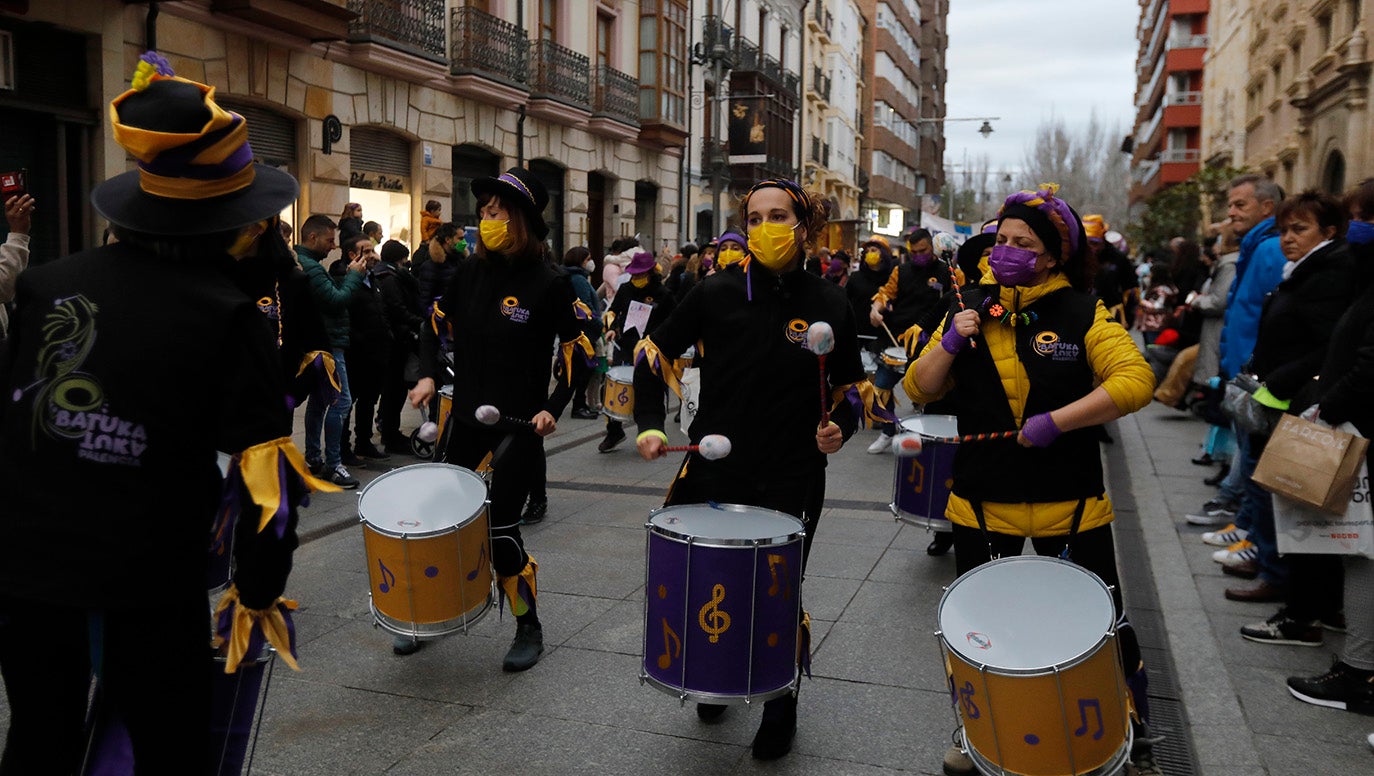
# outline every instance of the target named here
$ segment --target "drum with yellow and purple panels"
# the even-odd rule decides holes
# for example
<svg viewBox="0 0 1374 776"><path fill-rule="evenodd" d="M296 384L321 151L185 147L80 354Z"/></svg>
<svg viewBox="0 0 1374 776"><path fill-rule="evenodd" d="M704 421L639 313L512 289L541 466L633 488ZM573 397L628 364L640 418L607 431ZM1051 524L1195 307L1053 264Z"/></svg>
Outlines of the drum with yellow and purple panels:
<svg viewBox="0 0 1374 776"><path fill-rule="evenodd" d="M945 513L953 482L953 466L957 445L949 440L958 437L957 417L947 415L919 415L901 419L899 433L918 433L922 443L921 453L911 457L898 457L895 464L893 494L890 506L895 519L935 531L951 531L951 525Z"/></svg>
<svg viewBox="0 0 1374 776"><path fill-rule="evenodd" d="M682 700L727 704L766 700L791 692L798 680L798 629L800 618L804 525L795 517L767 509L731 504L691 504L666 507L653 512L647 525L645 631L641 680Z"/></svg>

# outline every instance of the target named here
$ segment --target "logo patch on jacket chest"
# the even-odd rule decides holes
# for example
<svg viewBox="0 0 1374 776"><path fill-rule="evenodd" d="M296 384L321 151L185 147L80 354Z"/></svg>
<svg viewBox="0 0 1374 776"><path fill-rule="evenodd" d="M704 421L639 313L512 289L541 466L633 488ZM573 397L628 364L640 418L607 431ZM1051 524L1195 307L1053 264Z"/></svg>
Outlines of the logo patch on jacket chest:
<svg viewBox="0 0 1374 776"><path fill-rule="evenodd" d="M794 318L787 323L785 333L788 340L793 343L802 344L807 343L807 336L809 329L809 322L798 318Z"/></svg>
<svg viewBox="0 0 1374 776"><path fill-rule="evenodd" d="M1059 362L1070 362L1078 360L1081 352L1081 346L1074 343L1063 342L1057 333L1050 331L1044 331L1035 335L1032 340L1033 351L1038 355Z"/></svg>
<svg viewBox="0 0 1374 776"><path fill-rule="evenodd" d="M525 323L529 320L530 312L528 309L519 306L519 301L517 297L513 296L509 296L502 299L500 310L502 314L517 323Z"/></svg>

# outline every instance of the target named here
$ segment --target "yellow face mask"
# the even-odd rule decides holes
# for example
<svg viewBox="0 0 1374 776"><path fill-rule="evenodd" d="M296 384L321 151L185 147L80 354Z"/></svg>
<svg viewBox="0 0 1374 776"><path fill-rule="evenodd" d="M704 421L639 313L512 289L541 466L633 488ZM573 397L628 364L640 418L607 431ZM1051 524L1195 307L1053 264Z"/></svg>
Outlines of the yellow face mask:
<svg viewBox="0 0 1374 776"><path fill-rule="evenodd" d="M489 250L499 252L509 247L510 239L508 232L508 221L487 219L481 219L479 227L479 233L484 246Z"/></svg>
<svg viewBox="0 0 1374 776"><path fill-rule="evenodd" d="M797 251L796 229L800 224L790 226L785 224L770 222L760 224L750 231L748 240L750 253L764 266L774 271L780 270L792 260Z"/></svg>
<svg viewBox="0 0 1374 776"><path fill-rule="evenodd" d="M741 262L744 257L743 251L738 249L730 248L719 251L717 259L717 266L722 267Z"/></svg>
<svg viewBox="0 0 1374 776"><path fill-rule="evenodd" d="M876 270L880 266L882 259L881 253L877 250L869 250L865 252L864 257L865 263L871 268Z"/></svg>
<svg viewBox="0 0 1374 776"><path fill-rule="evenodd" d="M630 281L635 288L644 288L648 286L650 278L648 274L643 274L641 275L633 275Z"/></svg>

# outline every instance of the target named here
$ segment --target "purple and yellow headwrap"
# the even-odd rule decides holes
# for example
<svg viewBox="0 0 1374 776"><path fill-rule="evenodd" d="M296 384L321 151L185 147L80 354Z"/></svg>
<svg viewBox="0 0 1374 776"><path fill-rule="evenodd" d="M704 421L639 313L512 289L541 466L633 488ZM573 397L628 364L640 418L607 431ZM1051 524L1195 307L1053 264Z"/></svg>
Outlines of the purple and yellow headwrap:
<svg viewBox="0 0 1374 776"><path fill-rule="evenodd" d="M812 208L812 201L810 195L795 182L787 179L775 178L760 181L753 185L740 200L740 223L747 224L747 204L753 193L764 188L779 188L786 192L792 201L794 212L800 222L804 223L809 219Z"/></svg>
<svg viewBox="0 0 1374 776"><path fill-rule="evenodd" d="M1055 183L1042 183L1036 191L1021 191L1007 197L998 214L999 223L1007 217L1025 221L1046 246L1047 250L1059 261L1065 261L1077 254L1080 247L1080 234L1082 226L1077 216L1066 202L1056 197L1059 185Z"/></svg>
<svg viewBox="0 0 1374 776"><path fill-rule="evenodd" d="M1102 215L1098 214L1088 214L1083 216L1082 221L1083 227L1087 238L1090 242L1099 244L1104 242L1105 235L1109 228Z"/></svg>

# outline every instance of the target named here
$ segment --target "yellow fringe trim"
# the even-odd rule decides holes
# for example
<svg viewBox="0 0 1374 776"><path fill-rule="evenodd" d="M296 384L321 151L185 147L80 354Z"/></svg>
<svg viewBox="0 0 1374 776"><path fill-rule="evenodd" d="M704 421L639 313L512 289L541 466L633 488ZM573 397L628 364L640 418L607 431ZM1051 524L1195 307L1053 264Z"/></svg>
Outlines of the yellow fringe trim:
<svg viewBox="0 0 1374 776"><path fill-rule="evenodd" d="M595 360L595 349L592 343L585 333L580 333L577 338L571 341L566 341L561 344L561 350L564 368L564 375L568 385L572 386L572 362L573 354L579 347L587 360Z"/></svg>
<svg viewBox="0 0 1374 776"><path fill-rule="evenodd" d="M651 370L681 399L682 394L681 387L681 374L678 370L673 359L666 357L650 337L643 337L635 348L633 362L637 365L641 358L646 359Z"/></svg>
<svg viewBox="0 0 1374 776"><path fill-rule="evenodd" d="M917 350L917 343L923 330L919 325L914 325L909 328L897 336L897 340L904 345L908 358L914 358L918 355Z"/></svg>
<svg viewBox="0 0 1374 776"><path fill-rule="evenodd" d="M311 351L304 355L297 372L296 377L301 376L310 367L317 356L321 358L328 380L336 391L342 393L342 387L338 380L335 361L331 353L326 351Z"/></svg>
<svg viewBox="0 0 1374 776"><path fill-rule="evenodd" d="M217 622L221 613L231 606L235 607L232 617L230 636L227 641L216 635L212 641L212 646L218 648L227 646L225 674L235 673L247 652L253 627L259 625L267 641L274 647L279 657L293 670L301 670L291 650L290 636L285 619L275 604L281 604L293 611L297 609L298 603L292 599L280 598L267 610L252 610L242 605L237 588L232 585L222 596L215 609L213 620Z"/></svg>
<svg viewBox="0 0 1374 776"><path fill-rule="evenodd" d="M239 467L242 478L253 500L262 509L257 531L263 531L271 522L287 494L281 492L278 464L279 456L285 456L288 463L302 478L312 491L340 492L339 487L312 476L302 454L288 436L272 441L259 444L248 448L239 455Z"/></svg>
<svg viewBox="0 0 1374 776"><path fill-rule="evenodd" d="M841 406L847 404L849 400L846 394L852 388L858 391L859 397L864 409L863 417L858 419L859 426L890 423L894 422L894 418L881 416L876 410L880 409L892 413L885 404L891 400L892 394L890 390L882 391L876 388L870 380L866 379L858 382L835 387L832 391L833 404L831 411L833 415ZM885 400L881 394L886 394Z"/></svg>
<svg viewBox="0 0 1374 776"><path fill-rule="evenodd" d="M528 605L519 596L518 581L523 579L529 587L532 598L537 601L537 584L536 580L538 565L533 557L527 555L528 562L518 575L499 578L499 583L510 604L511 613L519 617L529 611Z"/></svg>

